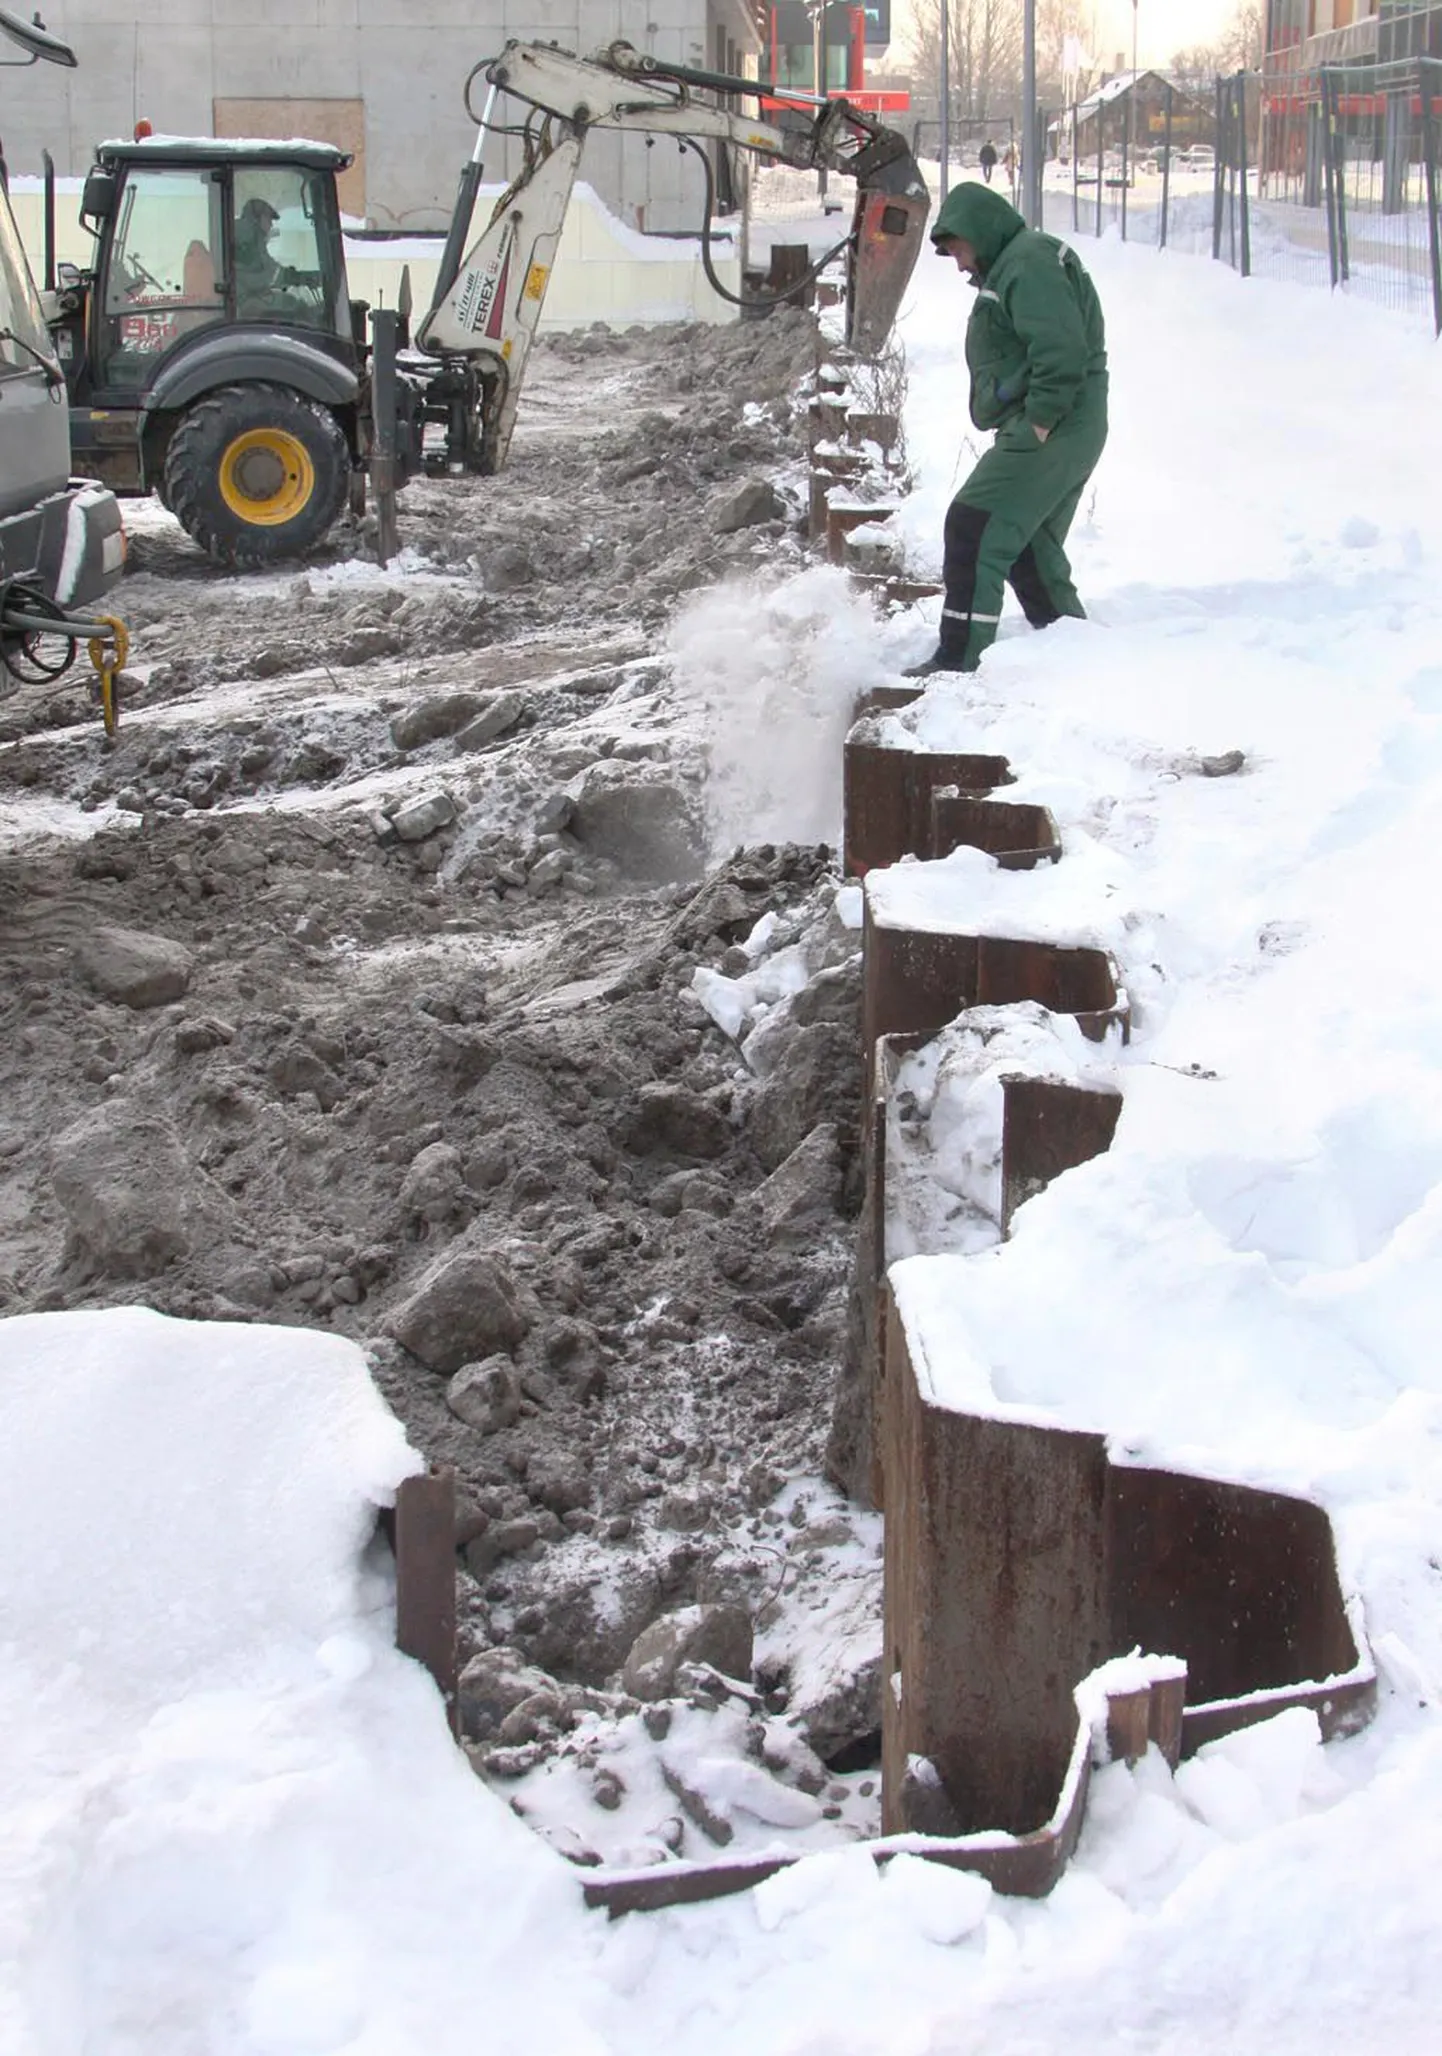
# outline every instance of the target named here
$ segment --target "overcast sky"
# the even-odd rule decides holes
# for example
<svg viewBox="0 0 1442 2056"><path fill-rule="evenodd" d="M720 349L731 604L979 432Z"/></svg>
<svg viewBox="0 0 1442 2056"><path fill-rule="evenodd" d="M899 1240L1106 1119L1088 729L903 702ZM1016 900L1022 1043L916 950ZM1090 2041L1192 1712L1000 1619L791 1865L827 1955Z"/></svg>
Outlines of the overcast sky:
<svg viewBox="0 0 1442 2056"><path fill-rule="evenodd" d="M1177 49L1215 40L1236 11L1236 0L1139 0L1136 15L1139 60L1142 65L1165 63ZM1133 10L1129 0L1092 0L1091 10L1096 19L1094 50L1109 69L1118 51L1131 64Z"/></svg>
<svg viewBox="0 0 1442 2056"><path fill-rule="evenodd" d="M1180 49L1214 41L1235 14L1238 0L1138 0L1136 18L1138 62L1145 67L1165 64ZM1129 67L1132 53L1133 11L1131 0L1085 0L1087 18L1093 23L1088 40L1102 68L1111 70L1119 52ZM911 16L914 0L893 0L893 36Z"/></svg>

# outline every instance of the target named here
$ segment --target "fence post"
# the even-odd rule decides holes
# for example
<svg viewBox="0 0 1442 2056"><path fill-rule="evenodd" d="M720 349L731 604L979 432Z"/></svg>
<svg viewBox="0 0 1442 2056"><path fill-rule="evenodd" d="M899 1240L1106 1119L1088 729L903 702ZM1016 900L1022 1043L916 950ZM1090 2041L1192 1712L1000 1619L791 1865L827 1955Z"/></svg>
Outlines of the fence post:
<svg viewBox="0 0 1442 2056"><path fill-rule="evenodd" d="M1097 129L1097 189L1096 212L1096 235L1099 240L1103 232L1103 216L1105 113L1104 106L1099 100L1096 113Z"/></svg>
<svg viewBox="0 0 1442 2056"><path fill-rule="evenodd" d="M1438 199L1438 133L1433 94L1442 83L1442 62L1424 58L1419 61L1426 196L1428 216L1429 250L1435 334L1442 337L1442 239L1439 235Z"/></svg>
<svg viewBox="0 0 1442 2056"><path fill-rule="evenodd" d="M1333 72L1333 118L1330 131L1335 158L1334 189L1336 199L1338 266L1340 283L1345 284L1350 281L1350 264L1348 240L1346 180L1346 139L1342 126L1342 76L1340 72Z"/></svg>
<svg viewBox="0 0 1442 2056"><path fill-rule="evenodd" d="M1121 164L1122 176L1120 221L1122 241L1128 241L1128 209L1131 172L1131 143L1135 117L1135 75L1132 84L1128 90L1126 116L1122 134Z"/></svg>
<svg viewBox="0 0 1442 2056"><path fill-rule="evenodd" d="M1334 74L1325 66L1319 73L1322 95L1323 117L1323 167L1328 236L1329 266L1333 290L1341 281L1342 275L1339 256L1337 173L1334 144L1336 121L1334 106L1335 97Z"/></svg>
<svg viewBox="0 0 1442 2056"><path fill-rule="evenodd" d="M1221 258L1221 247L1226 150L1225 146L1227 107L1226 82L1219 77L1215 80L1215 110L1216 156L1214 175L1212 256L1215 262Z"/></svg>
<svg viewBox="0 0 1442 2056"><path fill-rule="evenodd" d="M1080 233L1079 210L1079 161L1078 150L1079 132L1077 110L1077 105L1074 101L1071 110L1071 159L1073 174L1073 233Z"/></svg>
<svg viewBox="0 0 1442 2056"><path fill-rule="evenodd" d="M1159 248L1165 248L1167 239L1170 172L1172 157L1173 117L1174 90L1168 81L1166 90L1163 179L1160 221Z"/></svg>
<svg viewBox="0 0 1442 2056"><path fill-rule="evenodd" d="M1382 210L1384 214L1400 214L1405 210L1407 174L1410 157L1410 129L1408 96L1405 90L1390 90L1385 94L1383 138L1383 187Z"/></svg>
<svg viewBox="0 0 1442 2056"><path fill-rule="evenodd" d="M1303 207L1314 207L1323 204L1326 190L1326 119L1324 102L1314 101L1307 105L1305 111L1306 134L1302 201Z"/></svg>
<svg viewBox="0 0 1442 2056"><path fill-rule="evenodd" d="M1251 266L1248 179L1246 73L1239 72L1236 79L1237 115L1237 147L1240 215L1240 273L1243 278L1249 277Z"/></svg>

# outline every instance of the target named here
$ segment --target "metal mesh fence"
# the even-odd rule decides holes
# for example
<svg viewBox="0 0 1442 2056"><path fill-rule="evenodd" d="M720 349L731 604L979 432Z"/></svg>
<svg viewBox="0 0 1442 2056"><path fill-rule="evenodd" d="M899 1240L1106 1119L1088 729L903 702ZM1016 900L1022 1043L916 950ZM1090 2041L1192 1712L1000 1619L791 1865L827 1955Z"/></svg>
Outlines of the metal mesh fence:
<svg viewBox="0 0 1442 2056"><path fill-rule="evenodd" d="M1045 194L1045 226L1067 235L1118 233L1126 239L1213 256L1241 272L1336 288L1430 322L1442 335L1442 249L1439 243L1439 199L1442 195L1442 60L1422 58L1304 70L1294 66L1217 80L1204 141L1197 139L1200 102L1169 87L1155 91L1148 106L1099 95L1051 123Z"/></svg>
<svg viewBox="0 0 1442 2056"><path fill-rule="evenodd" d="M1109 95L1106 89L1049 124L1051 147L1043 183L1045 223L1053 232L1098 235L1114 232L1131 241L1198 251L1211 249L1214 183L1216 174L1215 113L1210 104L1158 80L1148 90Z"/></svg>

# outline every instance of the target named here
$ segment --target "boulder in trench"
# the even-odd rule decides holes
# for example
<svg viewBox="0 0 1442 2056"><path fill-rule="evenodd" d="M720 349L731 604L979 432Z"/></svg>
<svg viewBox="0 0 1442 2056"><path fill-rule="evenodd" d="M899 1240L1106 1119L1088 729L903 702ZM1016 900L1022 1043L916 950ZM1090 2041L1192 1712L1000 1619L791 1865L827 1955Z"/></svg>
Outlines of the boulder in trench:
<svg viewBox="0 0 1442 2056"><path fill-rule="evenodd" d="M662 1081L644 1083L620 1123L618 1139L633 1155L712 1160L725 1153L733 1138L729 1121L716 1107L690 1089Z"/></svg>
<svg viewBox="0 0 1442 2056"><path fill-rule="evenodd" d="M528 1658L561 1678L598 1686L619 1669L642 1628L655 1617L661 1601L659 1576L655 1563L624 1549L618 1550L603 1582L592 1569L550 1584L540 1622L514 1635Z"/></svg>
<svg viewBox="0 0 1442 2056"><path fill-rule="evenodd" d="M442 790L435 790L408 801L396 808L389 816L391 827L403 842L420 842L456 820L456 806L450 795Z"/></svg>
<svg viewBox="0 0 1442 2056"><path fill-rule="evenodd" d="M502 691L489 696L456 735L454 747L457 753L468 753L482 748L515 728L525 711L526 697L518 691Z"/></svg>
<svg viewBox="0 0 1442 2056"><path fill-rule="evenodd" d="M657 768L606 758L586 771L578 794L571 832L590 855L611 860L628 876L644 882L667 882L694 878L701 871L704 839L693 801L684 788Z"/></svg>
<svg viewBox="0 0 1442 2056"><path fill-rule="evenodd" d="M138 1010L168 1004L185 996L194 973L194 957L182 943L156 934L103 925L95 929L78 945L77 964L88 984L102 996Z"/></svg>
<svg viewBox="0 0 1442 2056"><path fill-rule="evenodd" d="M773 486L765 480L750 480L744 482L722 498L713 508L712 525L717 535L727 535L785 516L785 505Z"/></svg>
<svg viewBox="0 0 1442 2056"><path fill-rule="evenodd" d="M842 1170L838 1132L835 1124L823 1122L813 1129L750 1198L749 1205L754 1210L768 1247L812 1247L820 1231L832 1224L841 1202Z"/></svg>
<svg viewBox="0 0 1442 2056"><path fill-rule="evenodd" d="M398 751L413 751L454 733L475 716L482 703L480 695L471 691L460 690L427 697L396 714L390 724L391 739Z"/></svg>
<svg viewBox="0 0 1442 2056"><path fill-rule="evenodd" d="M800 1029L754 1095L749 1109L748 1128L753 1148L768 1172L778 1170L821 1121L859 1103L862 1089L862 1065L859 1045L852 1031L836 1022L820 1021Z"/></svg>
<svg viewBox="0 0 1442 2056"><path fill-rule="evenodd" d="M719 1603L695 1605L677 1610L651 1623L635 1641L625 1661L622 1674L623 1689L642 1701L656 1701L669 1695L675 1683L677 1671L685 1664L705 1664L729 1678L750 1679L753 1653L753 1633L750 1618L741 1607Z"/></svg>
<svg viewBox="0 0 1442 2056"><path fill-rule="evenodd" d="M482 1651L463 1668L458 1681L458 1701L463 1733L471 1740L484 1740L493 1736L510 1713L539 1693L554 1693L554 1682L546 1673L529 1664L519 1650L508 1646Z"/></svg>
<svg viewBox="0 0 1442 2056"><path fill-rule="evenodd" d="M423 1275L416 1289L390 1313L387 1331L431 1370L451 1375L465 1364L513 1351L530 1327L511 1270L502 1258L468 1243L448 1249Z"/></svg>
<svg viewBox="0 0 1442 2056"><path fill-rule="evenodd" d="M98 1107L64 1130L51 1147L53 1187L65 1212L72 1251L108 1278L151 1279L195 1246L203 1213L196 1172L170 1122L127 1101L111 1100Z"/></svg>
<svg viewBox="0 0 1442 2056"><path fill-rule="evenodd" d="M412 1160L403 1179L399 1200L401 1210L408 1220L418 1220L430 1225L437 1225L451 1219L462 1209L466 1196L466 1184L460 1152L452 1145L437 1141L422 1149Z"/></svg>
<svg viewBox="0 0 1442 2056"><path fill-rule="evenodd" d="M451 1378L446 1391L446 1405L460 1421L482 1433L495 1433L513 1425L519 1416L521 1395L517 1373L508 1356L493 1356L483 1361L464 1364Z"/></svg>

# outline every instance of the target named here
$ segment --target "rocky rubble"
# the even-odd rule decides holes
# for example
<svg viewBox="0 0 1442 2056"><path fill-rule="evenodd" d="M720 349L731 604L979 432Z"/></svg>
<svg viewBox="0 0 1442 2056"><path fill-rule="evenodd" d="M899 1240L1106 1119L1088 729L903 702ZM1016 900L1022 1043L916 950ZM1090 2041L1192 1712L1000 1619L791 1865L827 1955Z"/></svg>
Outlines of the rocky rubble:
<svg viewBox="0 0 1442 2056"><path fill-rule="evenodd" d="M820 1481L859 1197L859 935L826 848L748 847L704 871L705 768L650 634L671 596L733 562L799 562L799 437L791 394L815 347L804 316L732 330L556 341L504 479L415 486L401 504L412 560L388 578L344 559L269 579L216 572L158 515L143 525L124 599L142 651L116 749L54 711L61 689L7 702L0 762L0 1304L6 1312L141 1301L185 1317L323 1325L367 1347L381 1388L427 1456L458 1472L464 1731L476 1765L577 1860L665 1860L788 1828L805 1839L860 1832L875 1820L879 1570L877 1526ZM757 1000L757 971L785 957L785 995Z"/></svg>

